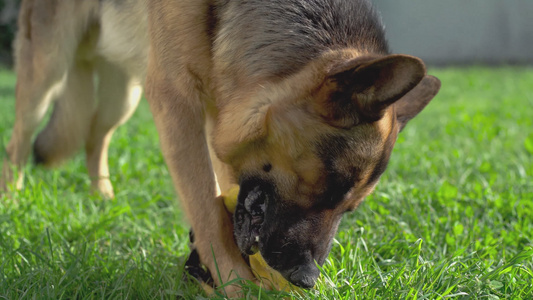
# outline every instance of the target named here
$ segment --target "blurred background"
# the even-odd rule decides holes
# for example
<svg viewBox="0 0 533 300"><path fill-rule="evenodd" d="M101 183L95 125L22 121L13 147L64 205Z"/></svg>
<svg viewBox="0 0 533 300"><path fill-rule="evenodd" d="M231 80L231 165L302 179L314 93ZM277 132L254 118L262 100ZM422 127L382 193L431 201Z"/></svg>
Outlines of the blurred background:
<svg viewBox="0 0 533 300"><path fill-rule="evenodd" d="M16 28L16 22L20 0L0 0L0 66L11 66L12 62L12 47L12 41L15 34Z"/></svg>
<svg viewBox="0 0 533 300"><path fill-rule="evenodd" d="M466 64L533 64L533 0L467 0L374 0L375 5L381 13L386 27L387 36L393 52L410 54L421 57L425 62L433 65Z"/></svg>
<svg viewBox="0 0 533 300"><path fill-rule="evenodd" d="M418 56L431 65L446 65L487 64L493 65L506 64L533 64L533 1L529 0L427 0L372 0L381 13L387 30L387 36L393 52ZM0 0L0 64L9 66L12 62L11 53L11 44L16 28L16 19L20 0Z"/></svg>

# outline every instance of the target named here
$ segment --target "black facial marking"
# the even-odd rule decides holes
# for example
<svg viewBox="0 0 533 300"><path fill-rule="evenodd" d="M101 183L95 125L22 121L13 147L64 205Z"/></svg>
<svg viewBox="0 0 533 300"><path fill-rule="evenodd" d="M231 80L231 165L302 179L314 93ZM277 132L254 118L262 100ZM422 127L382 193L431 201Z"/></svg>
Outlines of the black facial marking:
<svg viewBox="0 0 533 300"><path fill-rule="evenodd" d="M370 184L376 182L384 172L386 170L392 150L396 139L396 135L392 134L390 134L385 141L384 145L384 149L378 162L374 168L366 184Z"/></svg>
<svg viewBox="0 0 533 300"><path fill-rule="evenodd" d="M354 185L356 181L357 171L352 171L348 176L336 172L332 172L328 171L327 180L326 178L327 189L322 195L323 200L324 200L323 204L328 208L332 209L342 201L344 197L350 190Z"/></svg>
<svg viewBox="0 0 533 300"><path fill-rule="evenodd" d="M372 183L378 180L382 174L383 174L387 167L390 156L390 151L384 151L381 156L378 162L374 168L367 182L368 183Z"/></svg>
<svg viewBox="0 0 533 300"><path fill-rule="evenodd" d="M353 167L347 172L342 173L335 169L335 162L343 153L349 149L349 144L346 138L339 136L333 136L323 139L316 147L318 154L322 161L325 167L326 179L326 191L321 196L321 204L328 208L333 208L341 202L357 180L357 177L360 172L357 168Z"/></svg>
<svg viewBox="0 0 533 300"><path fill-rule="evenodd" d="M263 171L268 173L269 172L271 171L272 167L273 166L269 163L265 164L263 167Z"/></svg>

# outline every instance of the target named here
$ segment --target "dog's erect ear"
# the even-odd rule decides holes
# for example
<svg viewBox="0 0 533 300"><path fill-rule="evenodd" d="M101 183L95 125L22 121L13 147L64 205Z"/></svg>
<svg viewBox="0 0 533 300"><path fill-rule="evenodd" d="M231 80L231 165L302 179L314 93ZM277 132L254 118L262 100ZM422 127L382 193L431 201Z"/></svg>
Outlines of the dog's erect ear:
<svg viewBox="0 0 533 300"><path fill-rule="evenodd" d="M439 91L441 84L440 80L434 76L426 75L418 85L394 103L397 119L400 124L400 131L404 128L407 122L417 115L434 97Z"/></svg>
<svg viewBox="0 0 533 300"><path fill-rule="evenodd" d="M425 74L425 67L422 61L415 57L403 55L390 55L379 57L362 57L347 61L331 68L326 79L319 88L315 99L314 108L329 124L336 127L349 128L362 122L371 122L379 120L382 116L384 110L411 90L421 81Z"/></svg>

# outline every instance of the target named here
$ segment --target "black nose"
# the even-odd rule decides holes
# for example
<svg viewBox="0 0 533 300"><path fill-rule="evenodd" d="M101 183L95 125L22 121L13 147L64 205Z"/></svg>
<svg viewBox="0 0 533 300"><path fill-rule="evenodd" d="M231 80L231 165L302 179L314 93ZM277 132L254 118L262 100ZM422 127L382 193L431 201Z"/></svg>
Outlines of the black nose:
<svg viewBox="0 0 533 300"><path fill-rule="evenodd" d="M319 276L320 272L314 263L307 263L309 264L299 266L291 273L289 277L289 281L293 284L300 287L307 289L314 287L316 281Z"/></svg>

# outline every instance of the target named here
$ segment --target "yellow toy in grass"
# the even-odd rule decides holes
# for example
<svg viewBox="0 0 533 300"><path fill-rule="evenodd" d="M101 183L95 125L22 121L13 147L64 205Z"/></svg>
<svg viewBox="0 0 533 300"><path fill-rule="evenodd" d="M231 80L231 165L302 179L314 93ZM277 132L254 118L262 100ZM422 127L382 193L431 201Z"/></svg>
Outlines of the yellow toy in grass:
<svg viewBox="0 0 533 300"><path fill-rule="evenodd" d="M249 260L250 266L256 278L260 280L263 283L274 289L281 291L298 291L299 288L291 284L278 272L269 266L258 251L256 254L249 256ZM233 214L236 208L239 191L239 186L234 186L221 195L223 198L226 209Z"/></svg>

